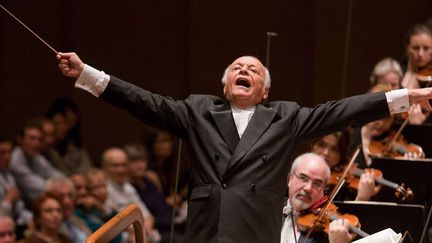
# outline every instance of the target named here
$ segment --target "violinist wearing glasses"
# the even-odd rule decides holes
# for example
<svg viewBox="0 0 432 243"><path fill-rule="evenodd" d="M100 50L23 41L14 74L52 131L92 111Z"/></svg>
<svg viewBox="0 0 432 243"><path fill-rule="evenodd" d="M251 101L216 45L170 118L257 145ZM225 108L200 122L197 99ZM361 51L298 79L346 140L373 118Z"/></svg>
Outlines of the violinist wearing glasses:
<svg viewBox="0 0 432 243"><path fill-rule="evenodd" d="M345 243L351 241L354 235L349 233L349 221L346 219L338 219L331 222L328 228L327 233L323 230L316 231L312 233L306 239L308 228L297 220L300 219L302 214L321 202L324 198L324 189L330 177L330 168L322 157L312 153L306 153L296 158L293 163L288 178L288 199L287 204L283 210L283 224L281 234L281 243L292 243L296 242L301 243L319 243L323 242L338 243Z"/></svg>

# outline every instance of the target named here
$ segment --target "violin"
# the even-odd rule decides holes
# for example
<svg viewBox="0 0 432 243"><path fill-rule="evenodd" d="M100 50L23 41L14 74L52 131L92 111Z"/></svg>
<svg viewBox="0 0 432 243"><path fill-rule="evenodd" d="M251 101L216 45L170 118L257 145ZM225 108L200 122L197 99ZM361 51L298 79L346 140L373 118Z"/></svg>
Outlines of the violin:
<svg viewBox="0 0 432 243"><path fill-rule="evenodd" d="M407 143L405 139L402 135L397 136L397 132L390 131L387 136L383 139L379 140L373 139L370 141L369 148L369 155L373 157L382 157L401 158L405 157L406 154L409 153L415 154L422 158L424 157L424 153L422 148L415 144L411 143Z"/></svg>
<svg viewBox="0 0 432 243"><path fill-rule="evenodd" d="M306 212L304 212L297 217L297 224L300 230L304 232L312 232L323 231L329 234L329 226L332 221L339 219L347 219L350 223L349 227L349 231L363 237L370 235L360 229L360 223L357 216L350 214L339 214L337 206L332 203L328 203L326 207L316 206Z"/></svg>
<svg viewBox="0 0 432 243"><path fill-rule="evenodd" d="M418 81L420 87L422 88L431 86L432 76L432 63L431 63L425 67L420 69L416 72L415 71L416 78Z"/></svg>
<svg viewBox="0 0 432 243"><path fill-rule="evenodd" d="M332 202L334 198L342 186L345 182L345 179L341 179L337 184L330 195L331 196L325 196L311 207L308 211L302 212L296 220L299 229L303 231L308 231L305 239L308 238L313 231L323 231L329 234L329 230L330 222L339 219L346 219L350 222L349 227L349 231L363 237L365 237L369 235L363 231L359 229L360 225L358 218L354 215L345 214L343 215L339 214L336 206ZM351 168L353 164L359 153L360 149L358 147L350 161L346 167L342 176L344 178L346 178L347 173Z"/></svg>
<svg viewBox="0 0 432 243"><path fill-rule="evenodd" d="M351 167L345 179L347 184L350 189L358 190L361 175L366 172L370 172L374 179L377 184L383 185L394 189L396 198L397 198L403 202L410 201L413 197L413 191L409 187L405 187L403 183L400 185L398 184L383 178L382 176L383 174L381 170L371 168L367 168L363 170L357 167L356 164ZM340 181L342 177L343 171L332 171L330 179L328 183L330 185L336 185Z"/></svg>

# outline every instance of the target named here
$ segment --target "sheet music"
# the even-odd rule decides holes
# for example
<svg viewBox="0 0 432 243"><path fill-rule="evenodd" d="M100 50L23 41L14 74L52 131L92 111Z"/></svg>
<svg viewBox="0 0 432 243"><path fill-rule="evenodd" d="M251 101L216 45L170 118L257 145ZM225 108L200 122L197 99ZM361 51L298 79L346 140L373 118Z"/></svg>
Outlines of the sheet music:
<svg viewBox="0 0 432 243"><path fill-rule="evenodd" d="M402 237L402 235L403 234L394 232L391 228L387 228L387 229L380 231L376 233L363 238L359 240L352 242L355 243L398 243Z"/></svg>

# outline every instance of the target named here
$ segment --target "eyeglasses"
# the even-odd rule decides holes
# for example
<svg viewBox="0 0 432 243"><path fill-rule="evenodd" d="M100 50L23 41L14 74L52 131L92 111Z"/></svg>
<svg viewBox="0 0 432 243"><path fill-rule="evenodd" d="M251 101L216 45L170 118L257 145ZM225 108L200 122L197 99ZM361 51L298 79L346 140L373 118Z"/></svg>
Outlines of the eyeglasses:
<svg viewBox="0 0 432 243"><path fill-rule="evenodd" d="M312 182L311 185L312 188L318 191L318 190L322 190L324 188L324 184L322 180L316 179L312 180L311 178L304 174L297 175L296 173L292 173L301 183L305 185L309 183L310 182Z"/></svg>

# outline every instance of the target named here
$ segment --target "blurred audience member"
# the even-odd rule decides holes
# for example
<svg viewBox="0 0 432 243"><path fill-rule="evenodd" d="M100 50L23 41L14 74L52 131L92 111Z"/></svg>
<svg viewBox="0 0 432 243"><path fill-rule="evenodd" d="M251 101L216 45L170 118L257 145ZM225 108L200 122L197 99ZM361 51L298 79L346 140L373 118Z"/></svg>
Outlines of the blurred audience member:
<svg viewBox="0 0 432 243"><path fill-rule="evenodd" d="M86 174L88 193L85 197L84 201L88 203L82 203L81 206L77 207L75 211L75 214L82 219L93 232L100 228L100 227L118 213L118 212L104 207L107 197L106 178L105 174L101 169L91 168ZM111 242L122 242L122 233L114 238ZM92 203L88 202L92 201Z"/></svg>
<svg viewBox="0 0 432 243"><path fill-rule="evenodd" d="M91 199L89 199L89 195L87 185L88 187L87 178L82 174L74 174L70 176L69 177L69 178L72 182L74 186L75 194L75 205L77 206L91 207L93 203ZM90 201L88 206L85 203L89 201Z"/></svg>
<svg viewBox="0 0 432 243"><path fill-rule="evenodd" d="M6 215L1 215L0 213L0 243L14 243L16 239L15 228L15 224L13 220L10 216Z"/></svg>
<svg viewBox="0 0 432 243"><path fill-rule="evenodd" d="M13 176L9 170L9 166L13 145L11 140L0 135L0 214L4 215L8 215L14 219L17 223L18 233L19 238L21 238L25 229L32 219L32 213L25 208L25 203L21 200L21 196L16 184L15 180Z"/></svg>
<svg viewBox="0 0 432 243"><path fill-rule="evenodd" d="M131 184L133 185L141 199L151 212L155 219L155 226L161 234L162 238L162 242L170 242L170 231L173 214L173 208L166 203L164 194L158 190L151 180L148 179L148 152L142 145L136 144L131 144L124 147L128 155L129 159L128 169L129 167L129 179ZM185 242L182 230L177 228L173 235L174 239L174 242ZM182 218L179 223L183 223L187 218Z"/></svg>
<svg viewBox="0 0 432 243"><path fill-rule="evenodd" d="M50 149L52 149L56 142L56 133L54 124L51 120L46 118L42 118L40 122L43 135L43 138L41 144L41 154L42 154L48 159L49 154L48 154Z"/></svg>
<svg viewBox="0 0 432 243"><path fill-rule="evenodd" d="M57 196L61 201L63 213L64 221L62 225L62 231L75 243L84 242L90 234L91 230L87 226L80 218L73 214L75 207L74 197L75 198L74 186L71 180L67 178L63 177L53 177L47 181L45 191L53 194Z"/></svg>
<svg viewBox="0 0 432 243"><path fill-rule="evenodd" d="M49 159L54 166L69 176L76 173L82 173L93 166L88 154L83 145L80 130L81 124L78 109L74 102L69 99L56 99L47 113L47 117L53 121L56 131L56 145L48 151Z"/></svg>
<svg viewBox="0 0 432 243"><path fill-rule="evenodd" d="M164 193L167 198L168 203L173 206L174 204L174 194L176 179L176 168L177 162L174 144L174 139L172 135L167 132L159 129L156 133L152 134L147 143L150 154L150 158L149 169L154 171L158 174L161 183L160 185L156 184ZM183 162L180 166L180 172L178 184L178 193L176 197L176 200L179 205L186 201L187 195L188 180L190 177L189 165Z"/></svg>
<svg viewBox="0 0 432 243"><path fill-rule="evenodd" d="M61 199L56 195L52 193L42 193L35 201L33 207L35 229L29 233L25 239L24 243L72 243L71 239L67 236L61 231L61 227L64 219L62 206Z"/></svg>
<svg viewBox="0 0 432 243"><path fill-rule="evenodd" d="M27 122L18 134L18 145L13 150L11 159L10 170L14 177L22 194L23 198L27 205L31 205L32 201L43 191L44 185L46 180L51 177L56 176L56 177L63 176L63 173L54 168L46 158L40 154L41 145L43 136L39 121L33 120Z"/></svg>
<svg viewBox="0 0 432 243"><path fill-rule="evenodd" d="M102 166L107 176L107 185L108 193L107 206L119 212L130 204L137 204L143 214L145 221L145 230L150 237L157 238L158 232L153 229L154 223L153 217L146 206L141 200L135 189L127 180L127 172L128 158L126 153L123 149L114 147L115 148L110 148L104 151L102 155Z"/></svg>

